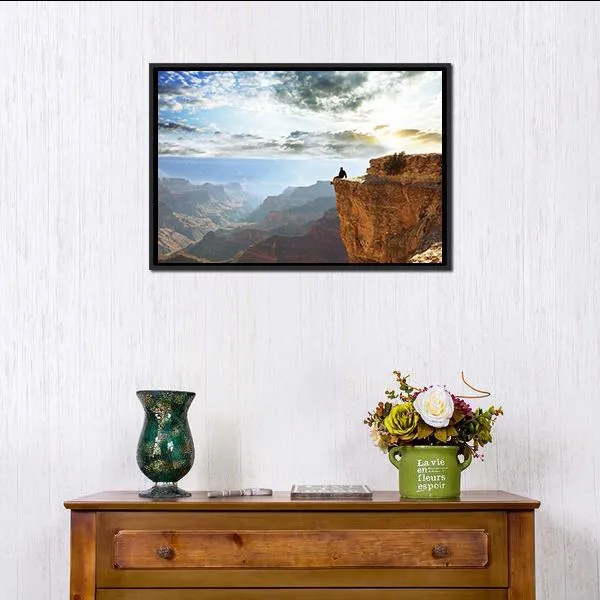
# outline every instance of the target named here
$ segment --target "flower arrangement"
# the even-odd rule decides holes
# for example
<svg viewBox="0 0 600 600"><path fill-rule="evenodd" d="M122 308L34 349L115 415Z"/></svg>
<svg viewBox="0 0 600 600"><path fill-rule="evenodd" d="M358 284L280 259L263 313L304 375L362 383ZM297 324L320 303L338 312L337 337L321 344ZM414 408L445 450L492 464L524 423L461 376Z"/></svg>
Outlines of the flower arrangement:
<svg viewBox="0 0 600 600"><path fill-rule="evenodd" d="M479 449L492 441L492 428L497 417L503 413L502 409L491 406L485 410L478 408L473 409L464 399L488 397L489 393L475 388L467 382L461 372L462 381L470 388L480 394L476 396L458 396L448 391L445 386L435 385L420 388L414 387L407 382L408 376L403 376L399 371L393 371L399 386L399 391L389 390L385 392L388 401L379 403L373 412L369 412L363 423L371 427L371 434L377 446L383 451L388 452L392 447L406 445L446 445L459 446L463 455L484 459Z"/></svg>

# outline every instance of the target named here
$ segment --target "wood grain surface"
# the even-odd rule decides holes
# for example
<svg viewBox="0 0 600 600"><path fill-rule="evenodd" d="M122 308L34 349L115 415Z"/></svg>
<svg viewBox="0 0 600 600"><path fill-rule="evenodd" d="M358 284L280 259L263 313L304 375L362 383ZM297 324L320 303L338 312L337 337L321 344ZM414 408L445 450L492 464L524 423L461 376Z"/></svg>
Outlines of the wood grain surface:
<svg viewBox="0 0 600 600"><path fill-rule="evenodd" d="M419 587L426 579L427 587L508 587L507 530L506 513L501 511L392 511L370 512L329 510L309 511L244 511L244 505L237 511L155 511L110 511L98 513L97 587L126 588L247 587ZM430 557L434 547L447 533L432 535L430 531L451 530L459 544L454 559L474 561L459 568L444 568L446 561L452 565L453 558L440 559L441 568L432 567L436 562ZM369 534L371 530L381 531L384 539L390 538L386 531L397 533L387 549ZM159 546L173 547L174 555L170 561L155 558ZM464 548L465 534L474 530L485 531L485 547L481 534L476 532L474 545ZM405 532L412 532L412 548L406 552ZM275 530L288 542L287 549L271 534ZM215 532L229 532L210 540L210 549L204 545ZM365 556L361 557L349 542L353 539ZM446 538L451 554L455 543ZM273 547L278 549L283 556L274 556ZM268 563L279 563L279 567L270 569ZM488 560L482 565L483 549ZM206 567L194 569L203 561ZM218 560L222 566L214 568Z"/></svg>
<svg viewBox="0 0 600 600"><path fill-rule="evenodd" d="M121 530L114 537L114 566L119 569L226 568L285 568L408 567L442 568L485 567L488 562L488 534L483 530L448 530L372 529L348 531L275 530L267 531L246 530L204 531L155 531ZM439 545L443 546L446 557L436 557L433 550ZM162 548L168 551L168 558L161 557L158 550Z"/></svg>
<svg viewBox="0 0 600 600"><path fill-rule="evenodd" d="M544 501L536 520L537 600L600 600L600 456L593 389L600 367L597 307L600 301L599 103L600 4L596 2L449 2L441 1L314 2L32 1L0 3L0 384L0 471L5 492L0 497L0 528L7 543L0 545L0 599L68 598L69 515L62 501L102 490L141 489L150 485L136 468L135 449L144 416L134 390L155 387L197 391L189 416L196 445L196 463L181 485L194 490L258 485L287 491L293 483L366 483L374 489L396 489L397 472L371 442L363 418L393 384L392 369L410 371L415 384L445 383L460 393L460 370L505 410L484 460L463 472L464 489L504 489ZM453 272L151 273L148 268L148 62L451 62L453 66Z"/></svg>
<svg viewBox="0 0 600 600"><path fill-rule="evenodd" d="M507 590L491 589L470 590L466 589L452 590L421 590L415 589L395 590L379 588L363 589L327 590L327 600L371 600L376 597L381 600L507 600ZM263 589L247 590L194 590L178 589L177 594L177 600L324 600L323 590L267 590ZM99 590L97 600L173 600L173 590Z"/></svg>
<svg viewBox="0 0 600 600"><path fill-rule="evenodd" d="M96 533L97 513L78 511L71 514L71 522L70 567L71 572L70 591L70 600L96 600Z"/></svg>
<svg viewBox="0 0 600 600"><path fill-rule="evenodd" d="M535 589L535 580L532 576L531 565L535 565L535 536L534 513L530 512L512 512L508 514L508 539L510 560L509 565L509 574L510 588L508 600L535 600L536 596Z"/></svg>
<svg viewBox="0 0 600 600"><path fill-rule="evenodd" d="M400 499L398 491L374 491L372 500L291 500L289 491L276 491L270 496L250 496L223 498L208 498L206 492L193 492L190 497L171 500L149 499L141 498L135 491L114 491L97 493L64 502L70 510L133 511L237 511L243 508L244 511L278 510L287 511L367 511L435 511L448 510L452 511L471 510L522 510L538 508L540 501L509 493L501 490L465 490L459 498L444 500L420 500Z"/></svg>

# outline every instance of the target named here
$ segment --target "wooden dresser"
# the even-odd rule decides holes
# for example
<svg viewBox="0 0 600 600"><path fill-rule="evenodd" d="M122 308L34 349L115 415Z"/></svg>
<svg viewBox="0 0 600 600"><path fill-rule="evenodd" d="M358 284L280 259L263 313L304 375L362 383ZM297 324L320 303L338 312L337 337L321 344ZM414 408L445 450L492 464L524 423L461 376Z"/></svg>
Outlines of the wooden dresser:
<svg viewBox="0 0 600 600"><path fill-rule="evenodd" d="M71 600L535 600L534 513L540 502L499 491L467 491L456 501L401 501L397 492L376 492L371 501L290 501L288 492L275 493L273 497L255 497L208 499L205 493L194 493L191 498L168 501L141 500L135 492L105 492L64 503L71 512Z"/></svg>

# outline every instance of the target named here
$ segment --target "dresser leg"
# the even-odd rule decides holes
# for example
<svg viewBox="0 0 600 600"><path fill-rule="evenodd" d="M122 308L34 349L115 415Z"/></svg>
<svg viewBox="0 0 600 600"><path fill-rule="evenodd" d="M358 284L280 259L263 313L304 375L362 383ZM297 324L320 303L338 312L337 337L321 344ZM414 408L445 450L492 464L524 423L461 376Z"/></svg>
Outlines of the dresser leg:
<svg viewBox="0 0 600 600"><path fill-rule="evenodd" d="M535 546L534 511L508 511L508 537L510 564L509 569L509 586L508 600L535 600Z"/></svg>
<svg viewBox="0 0 600 600"><path fill-rule="evenodd" d="M70 600L95 600L96 537L96 512L75 511L71 512L71 555L70 578Z"/></svg>

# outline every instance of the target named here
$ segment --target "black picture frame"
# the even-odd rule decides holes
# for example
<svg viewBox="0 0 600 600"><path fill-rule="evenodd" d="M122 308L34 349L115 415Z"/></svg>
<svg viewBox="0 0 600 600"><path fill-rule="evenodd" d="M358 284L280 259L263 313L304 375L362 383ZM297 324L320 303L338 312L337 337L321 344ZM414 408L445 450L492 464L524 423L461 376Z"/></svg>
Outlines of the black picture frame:
<svg viewBox="0 0 600 600"><path fill-rule="evenodd" d="M149 267L151 271L206 271L210 270L231 271L269 270L314 271L348 270L443 271L452 270L452 204L451 200L452 178L452 63L301 63L297 64L281 63L149 63L149 83L150 145L149 202L150 232ZM158 253L159 227L158 200L159 178L159 113L158 76L161 71L368 71L439 71L442 77L441 174L441 223L442 257L441 262L400 263L384 262L293 262L255 263L217 262L204 263L160 262Z"/></svg>

